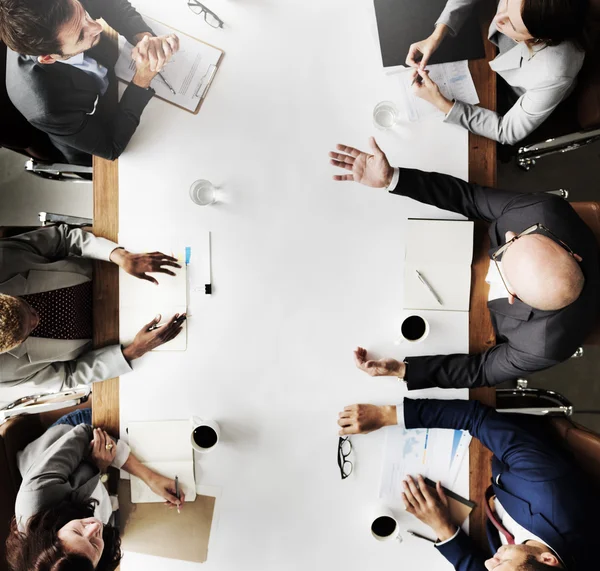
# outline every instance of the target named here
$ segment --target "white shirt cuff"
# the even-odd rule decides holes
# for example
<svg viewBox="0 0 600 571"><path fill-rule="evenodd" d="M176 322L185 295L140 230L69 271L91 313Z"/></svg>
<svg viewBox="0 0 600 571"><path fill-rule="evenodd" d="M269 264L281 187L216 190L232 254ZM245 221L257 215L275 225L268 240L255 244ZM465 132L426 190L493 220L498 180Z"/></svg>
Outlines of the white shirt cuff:
<svg viewBox="0 0 600 571"><path fill-rule="evenodd" d="M114 460L110 465L118 469L121 469L123 465L127 460L130 454L130 448L127 443L121 439L117 442L116 449L116 454Z"/></svg>
<svg viewBox="0 0 600 571"><path fill-rule="evenodd" d="M388 187L387 188L388 191L392 191L397 187L399 179L399 167L398 169L397 167L393 169L393 175L390 183Z"/></svg>
<svg viewBox="0 0 600 571"><path fill-rule="evenodd" d="M436 541L435 546L440 546L445 544L455 539L460 531L460 527L458 527L454 535L448 539L441 542L437 542Z"/></svg>
<svg viewBox="0 0 600 571"><path fill-rule="evenodd" d="M397 423L397 425L403 428L405 428L404 410L404 407L403 400L400 404L396 405Z"/></svg>

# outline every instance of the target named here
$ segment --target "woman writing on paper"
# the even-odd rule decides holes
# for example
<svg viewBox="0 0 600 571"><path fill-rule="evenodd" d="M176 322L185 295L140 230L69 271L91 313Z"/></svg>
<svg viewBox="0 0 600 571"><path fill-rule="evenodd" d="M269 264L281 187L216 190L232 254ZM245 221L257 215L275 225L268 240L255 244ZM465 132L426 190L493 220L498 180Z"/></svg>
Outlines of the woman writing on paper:
<svg viewBox="0 0 600 571"><path fill-rule="evenodd" d="M19 467L23 480L17 496L15 512L7 545L7 558L12 571L112 571L117 567L121 558L119 530L111 525L115 506L101 480L101 475L110 466L122 469L141 478L154 492L164 498L167 504L180 506L185 499L182 493L179 499L174 495L175 483L145 467L130 452L128 445L121 440L117 442L101 429L91 427L91 411L87 409L64 416L43 435L25 448L18 456Z"/></svg>
<svg viewBox="0 0 600 571"><path fill-rule="evenodd" d="M474 133L508 145L515 144L534 131L573 90L584 59L583 42L583 30L587 4L586 0L500 0L496 14L489 28L488 38L498 49L498 55L489 65L500 77L498 84L499 93L505 96L507 112L503 115L484 108L459 101L450 101L441 94L437 86L429 77L425 68L429 59L447 34L456 35L478 0L448 0L431 36L424 40L411 45L405 64L413 67L413 88L416 94L434 105L446 114L445 122L460 125Z"/></svg>

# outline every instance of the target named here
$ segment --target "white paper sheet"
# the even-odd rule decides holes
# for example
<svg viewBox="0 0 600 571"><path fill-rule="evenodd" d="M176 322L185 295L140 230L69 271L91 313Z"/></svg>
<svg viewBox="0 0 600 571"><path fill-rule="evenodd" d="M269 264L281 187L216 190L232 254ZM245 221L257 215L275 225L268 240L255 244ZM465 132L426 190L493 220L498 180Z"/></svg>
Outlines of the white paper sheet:
<svg viewBox="0 0 600 571"><path fill-rule="evenodd" d="M468 311L470 302L471 272L471 265L473 254L473 232L474 226L473 221L408 219L404 273L404 309L427 309L441 311ZM418 279L417 270L442 300L441 306L428 288ZM443 254L440 254L439 243L444 245Z"/></svg>
<svg viewBox="0 0 600 571"><path fill-rule="evenodd" d="M200 101L205 95L217 70L217 65L223 52L218 49L189 36L176 31L169 27L150 18L144 17L145 22L149 25L157 36L166 35L174 33L179 37L180 49L166 66L162 74L166 80L175 90L176 94L172 93L158 75L152 82L152 87L156 92L157 96L192 112L196 110ZM131 57L133 46L120 35L119 40L119 57L115 67L115 72L118 78L130 83L137 69Z"/></svg>
<svg viewBox="0 0 600 571"><path fill-rule="evenodd" d="M478 95L468 67L468 60L427 66L430 78L436 83L445 97L451 100L458 100L470 104L475 104L479 103ZM412 81L410 72L413 68L408 68L398 74L402 87L401 91L403 96L404 108L410 121L418 121L433 115L442 115L441 111L431 104L415 95L411 86Z"/></svg>
<svg viewBox="0 0 600 571"><path fill-rule="evenodd" d="M148 323L157 315L161 315L159 326L165 325L176 313L181 314L187 312L187 269L184 257L178 257L178 261L183 267L179 269L167 267L177 275L171 276L166 274L156 273L150 274L159 282L158 286L149 281L136 278L121 270L119 271L120 315L120 340L122 344L127 345L131 343L136 335L144 325ZM182 330L177 337L153 350L155 351L185 351L187 347L187 322L183 322ZM162 251L170 252L164 249Z"/></svg>
<svg viewBox="0 0 600 571"><path fill-rule="evenodd" d="M196 494L194 474L193 451L190 440L192 429L191 423L185 419L176 421L133 422L128 425L128 440L133 454L146 466L160 474L172 479L178 476L186 501L194 501ZM156 494L139 478L131 475L131 502L136 503L148 503L164 501L165 500Z"/></svg>
<svg viewBox="0 0 600 571"><path fill-rule="evenodd" d="M407 430L400 427L392 427L387 429L386 440L384 448L382 474L379 495L381 499L392 501L401 501L403 492L402 481L408 475L415 477L419 474L436 482L440 481L442 485L451 490L455 484L461 464L468 450L471 437L467 432L457 430L435 429L415 429Z"/></svg>

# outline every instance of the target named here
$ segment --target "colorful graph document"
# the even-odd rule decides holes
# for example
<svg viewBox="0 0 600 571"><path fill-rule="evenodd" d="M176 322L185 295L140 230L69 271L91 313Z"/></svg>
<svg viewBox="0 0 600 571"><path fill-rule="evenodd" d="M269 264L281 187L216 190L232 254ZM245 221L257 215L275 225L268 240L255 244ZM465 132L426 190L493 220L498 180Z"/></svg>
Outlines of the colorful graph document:
<svg viewBox="0 0 600 571"><path fill-rule="evenodd" d="M434 429L417 429L407 430L400 427L392 427L387 430L380 487L380 498L390 501L400 501L402 497L402 481L408 474L416 478L419 474L436 482L441 481L442 485L451 490L456 481L461 464L466 455L471 438L469 433L458 430Z"/></svg>

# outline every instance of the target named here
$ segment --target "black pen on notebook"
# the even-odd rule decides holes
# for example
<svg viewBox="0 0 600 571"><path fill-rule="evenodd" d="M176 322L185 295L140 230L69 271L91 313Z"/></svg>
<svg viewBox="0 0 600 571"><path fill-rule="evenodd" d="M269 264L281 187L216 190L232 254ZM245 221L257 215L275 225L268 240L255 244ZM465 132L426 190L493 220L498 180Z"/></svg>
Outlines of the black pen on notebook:
<svg viewBox="0 0 600 571"><path fill-rule="evenodd" d="M438 295L432 287L418 270L415 270L416 273L418 277L421 282L431 293L440 305L443 305L442 301Z"/></svg>
<svg viewBox="0 0 600 571"><path fill-rule="evenodd" d="M164 76L161 72L158 72L157 75L159 78L167 87L171 92L174 95L178 94L177 93Z"/></svg>
<svg viewBox="0 0 600 571"><path fill-rule="evenodd" d="M177 474L175 477L175 494L177 498L177 500L180 500L180 497L179 482ZM177 512L180 513L180 508L178 504L177 508Z"/></svg>
<svg viewBox="0 0 600 571"><path fill-rule="evenodd" d="M208 281L205 285L205 295L212 295L212 258L211 249L212 251L211 244L211 233L209 230L207 240L207 246L208 244L207 253L208 253L206 261L207 265L207 273L206 277Z"/></svg>

